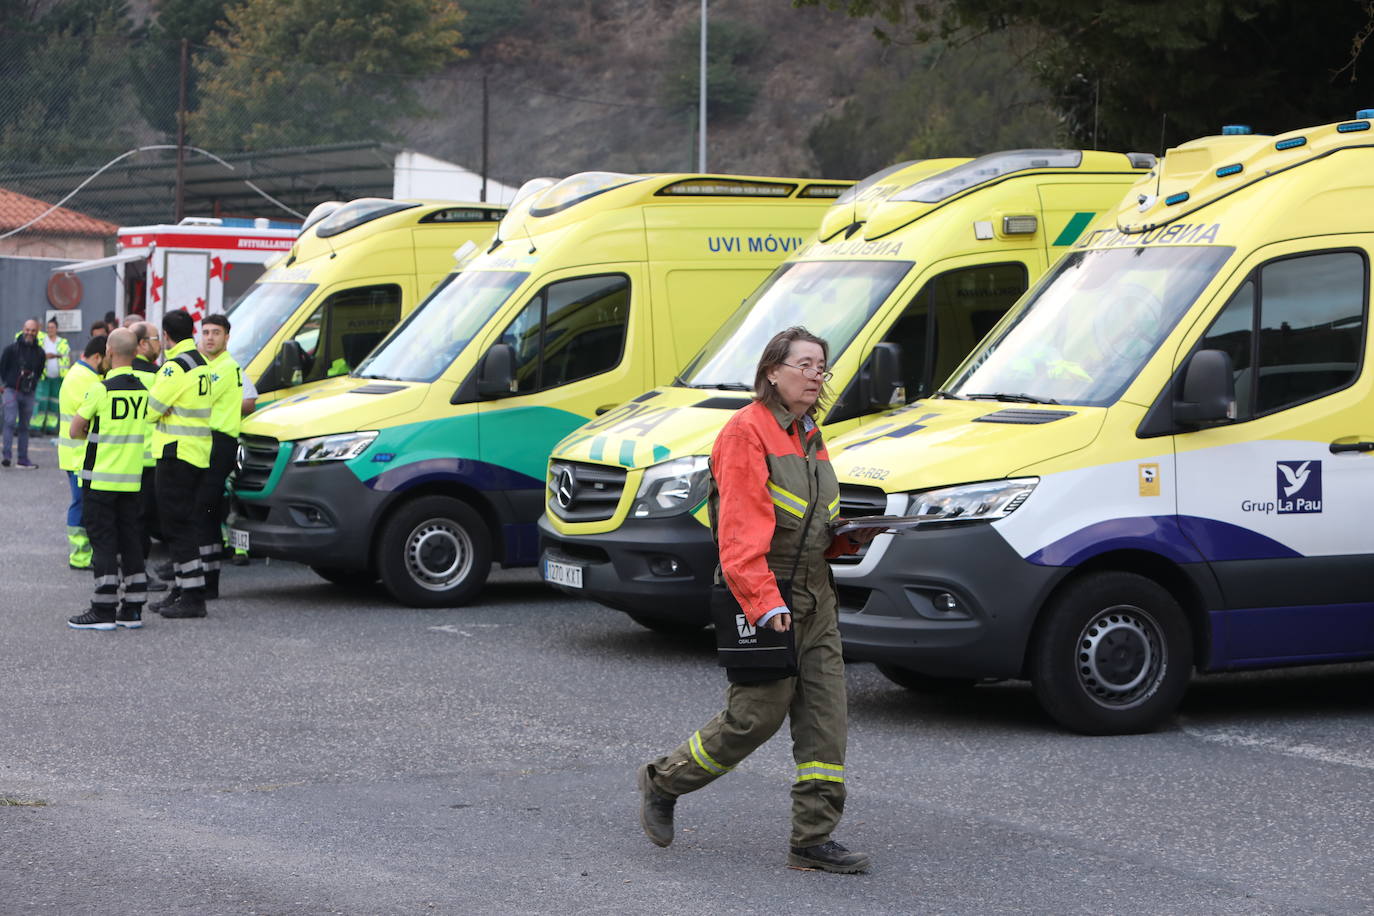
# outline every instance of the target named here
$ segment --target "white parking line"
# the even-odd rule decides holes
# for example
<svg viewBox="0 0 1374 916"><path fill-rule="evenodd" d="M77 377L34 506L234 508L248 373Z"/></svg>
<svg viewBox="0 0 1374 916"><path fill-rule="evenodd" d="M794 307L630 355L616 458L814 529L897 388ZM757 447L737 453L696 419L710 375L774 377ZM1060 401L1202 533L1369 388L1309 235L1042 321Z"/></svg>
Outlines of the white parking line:
<svg viewBox="0 0 1374 916"><path fill-rule="evenodd" d="M1190 724L1181 719L1179 723L1183 732L1197 739L1225 746L1259 750L1307 760L1374 771L1374 755L1353 753L1306 742L1294 742L1275 737L1259 735L1232 728L1206 728Z"/></svg>

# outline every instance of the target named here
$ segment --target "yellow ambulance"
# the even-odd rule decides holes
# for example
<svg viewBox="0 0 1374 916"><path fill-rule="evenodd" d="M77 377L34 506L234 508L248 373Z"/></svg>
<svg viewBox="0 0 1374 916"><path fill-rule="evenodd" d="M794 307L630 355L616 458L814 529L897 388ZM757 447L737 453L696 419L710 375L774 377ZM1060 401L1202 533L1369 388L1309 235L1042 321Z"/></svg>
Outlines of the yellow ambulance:
<svg viewBox="0 0 1374 916"><path fill-rule="evenodd" d="M457 606L475 597L495 560L506 566L532 565L538 559L536 522L543 508L545 466L551 446L576 427L671 376L771 270L811 236L829 204L853 183L701 174L641 175L595 172L525 186L500 226L495 242L399 326L352 374L310 393L287 396L244 422L232 518L233 539L254 554L304 561L332 582L380 579L398 601L417 606Z"/></svg>
<svg viewBox="0 0 1374 916"><path fill-rule="evenodd" d="M827 437L837 435L896 404L929 395L1030 285L1154 163L1150 155L1069 150L1018 150L971 159L937 159L900 164L871 176L840 198L826 215L816 241L783 263L706 345L672 384L651 390L584 426L558 444L548 467L547 513L540 523L545 581L625 612L642 625L665 631L699 628L707 622L707 597L717 559L706 516L707 457L717 433L733 411L748 402L758 357L770 336L790 325L803 325L829 341L834 400L820 418Z"/></svg>
<svg viewBox="0 0 1374 916"><path fill-rule="evenodd" d="M468 245L488 245L505 208L488 204L362 198L347 203L329 202L312 211L293 247L230 307L227 314L232 324L229 350L259 392L259 406L265 406L295 387L347 374L391 329L455 269L455 252Z"/></svg>
<svg viewBox="0 0 1374 916"><path fill-rule="evenodd" d="M1121 202L1112 224L1088 233L974 351L939 392L831 443L846 513L904 515L916 526L879 536L863 556L835 565L845 651L914 690L983 678L1029 678L1043 706L1058 723L1084 733L1125 733L1153 729L1172 715L1194 670L1216 671L1374 658L1374 370L1368 365L1370 262L1374 249L1374 109L1351 120L1267 137L1237 126L1173 149Z"/></svg>

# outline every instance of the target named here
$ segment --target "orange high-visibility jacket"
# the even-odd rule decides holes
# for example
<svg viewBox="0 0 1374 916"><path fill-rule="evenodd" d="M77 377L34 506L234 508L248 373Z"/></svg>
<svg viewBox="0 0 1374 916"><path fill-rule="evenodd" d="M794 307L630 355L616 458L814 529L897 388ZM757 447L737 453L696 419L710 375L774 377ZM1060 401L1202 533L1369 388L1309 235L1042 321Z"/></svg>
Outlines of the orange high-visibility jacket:
<svg viewBox="0 0 1374 916"><path fill-rule="evenodd" d="M784 604L774 576L789 577L801 544L800 568L858 549L846 535L834 539L828 531L839 512L838 484L818 427L803 433L804 420L790 413L755 401L737 411L719 433L712 450L710 465L713 482L711 512L716 534L723 577L752 625L771 610ZM810 508L810 521L802 529Z"/></svg>

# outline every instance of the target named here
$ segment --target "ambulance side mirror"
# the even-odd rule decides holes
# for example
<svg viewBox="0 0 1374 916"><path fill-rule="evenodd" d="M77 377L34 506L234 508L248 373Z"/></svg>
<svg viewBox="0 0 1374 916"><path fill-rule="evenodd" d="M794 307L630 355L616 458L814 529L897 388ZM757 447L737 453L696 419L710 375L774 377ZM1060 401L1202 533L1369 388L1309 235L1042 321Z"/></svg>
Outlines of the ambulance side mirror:
<svg viewBox="0 0 1374 916"><path fill-rule="evenodd" d="M876 343L864 369L865 399L869 409L884 409L905 400L901 372L901 349L899 344L891 342Z"/></svg>
<svg viewBox="0 0 1374 916"><path fill-rule="evenodd" d="M513 393L515 356L513 348L509 344L497 343L490 348L483 358L477 381L477 395L483 398L497 398L507 396Z"/></svg>
<svg viewBox="0 0 1374 916"><path fill-rule="evenodd" d="M1235 380L1232 359L1226 351L1210 349L1198 351L1191 356L1184 373L1182 399L1174 401L1173 412L1175 422L1182 426L1203 426L1224 423L1236 418Z"/></svg>

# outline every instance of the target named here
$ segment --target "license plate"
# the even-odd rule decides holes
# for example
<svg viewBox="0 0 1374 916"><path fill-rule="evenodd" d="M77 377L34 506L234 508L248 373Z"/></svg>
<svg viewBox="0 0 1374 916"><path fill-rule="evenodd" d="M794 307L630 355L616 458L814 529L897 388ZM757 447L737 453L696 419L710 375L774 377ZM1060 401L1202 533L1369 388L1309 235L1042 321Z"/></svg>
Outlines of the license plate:
<svg viewBox="0 0 1374 916"><path fill-rule="evenodd" d="M550 583L579 589L583 587L583 571L582 567L549 560L544 561L544 579Z"/></svg>
<svg viewBox="0 0 1374 916"><path fill-rule="evenodd" d="M249 550L249 545L250 537L249 532L244 530L229 528L230 544L233 549L246 551Z"/></svg>

